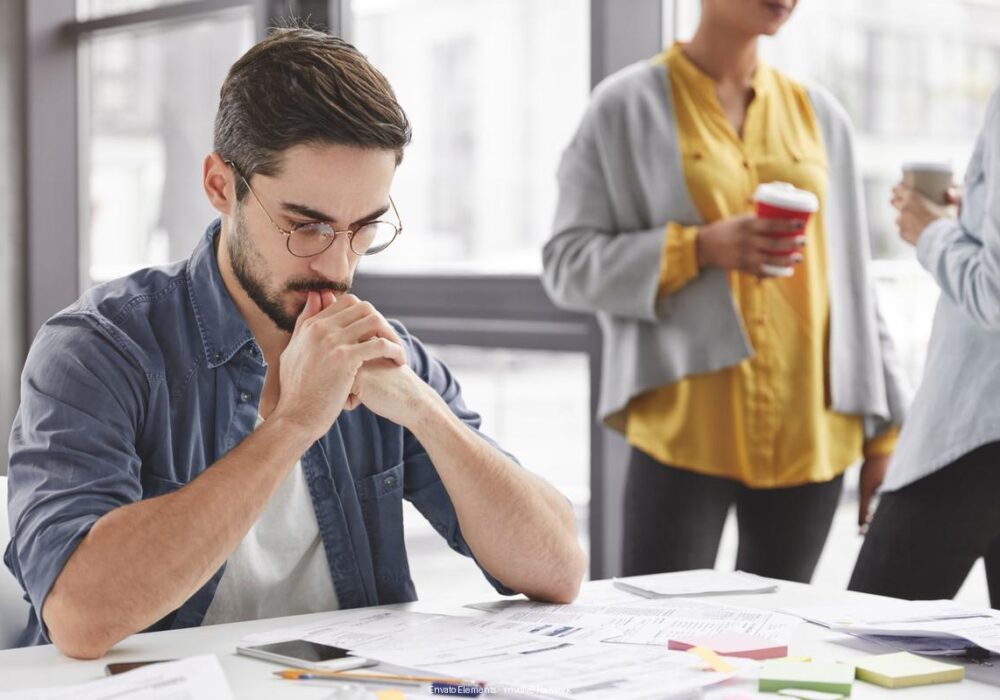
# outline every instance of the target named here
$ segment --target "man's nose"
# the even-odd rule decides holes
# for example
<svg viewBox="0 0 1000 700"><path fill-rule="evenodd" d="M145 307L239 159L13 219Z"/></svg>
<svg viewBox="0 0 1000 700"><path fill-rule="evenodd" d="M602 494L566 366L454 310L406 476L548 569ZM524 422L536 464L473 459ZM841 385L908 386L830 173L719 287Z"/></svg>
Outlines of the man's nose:
<svg viewBox="0 0 1000 700"><path fill-rule="evenodd" d="M351 248L348 233L338 233L332 245L322 253L311 258L310 265L311 269L327 279L336 280L350 279L357 264L358 257Z"/></svg>

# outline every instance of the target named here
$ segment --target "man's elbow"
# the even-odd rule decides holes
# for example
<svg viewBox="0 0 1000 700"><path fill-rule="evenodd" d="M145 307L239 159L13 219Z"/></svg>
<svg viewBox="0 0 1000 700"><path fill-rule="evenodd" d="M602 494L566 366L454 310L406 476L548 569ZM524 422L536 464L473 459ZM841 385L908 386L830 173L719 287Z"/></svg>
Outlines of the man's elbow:
<svg viewBox="0 0 1000 700"><path fill-rule="evenodd" d="M53 592L46 599L43 610L43 619L53 645L65 656L76 659L91 660L103 657L117 641L108 625L102 623L93 616L85 613L86 608L67 599L67 597Z"/></svg>
<svg viewBox="0 0 1000 700"><path fill-rule="evenodd" d="M529 598L556 604L568 604L573 602L578 596L587 564L586 556L578 546L574 545L573 550L562 564L548 575L545 582L532 592L524 591Z"/></svg>

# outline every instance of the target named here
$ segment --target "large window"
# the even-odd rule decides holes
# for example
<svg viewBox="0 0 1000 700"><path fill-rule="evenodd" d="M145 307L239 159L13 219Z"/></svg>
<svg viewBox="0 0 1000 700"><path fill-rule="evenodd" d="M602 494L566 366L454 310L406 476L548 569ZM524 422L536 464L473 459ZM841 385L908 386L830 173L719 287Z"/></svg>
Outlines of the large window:
<svg viewBox="0 0 1000 700"><path fill-rule="evenodd" d="M186 257L216 214L209 205L201 186L202 158L211 151L213 123L218 101L218 92L229 66L252 44L255 33L250 9L237 9L190 21L98 33L81 44L82 77L81 96L83 178L81 198L84 203L81 282L83 287L130 273L138 268Z"/></svg>
<svg viewBox="0 0 1000 700"><path fill-rule="evenodd" d="M569 141L588 101L590 82L589 1L580 0L355 0L352 4L352 40L389 79L413 125L413 141L396 176L393 193L406 225L406 232L394 246L393 254L366 260L366 270L416 272L540 272L540 246L550 233L556 195L555 171L561 151Z"/></svg>

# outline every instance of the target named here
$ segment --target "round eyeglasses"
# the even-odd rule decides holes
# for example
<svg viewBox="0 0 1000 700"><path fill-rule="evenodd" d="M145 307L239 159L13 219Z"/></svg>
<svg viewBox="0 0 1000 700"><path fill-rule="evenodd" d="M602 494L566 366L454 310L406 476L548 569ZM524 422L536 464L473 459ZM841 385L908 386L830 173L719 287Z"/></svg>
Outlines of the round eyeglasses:
<svg viewBox="0 0 1000 700"><path fill-rule="evenodd" d="M276 230L285 237L287 250L292 256L304 258L316 256L322 253L332 246L338 234L346 234L352 251L359 256L370 256L385 250L402 231L401 219L390 195L389 202L398 225L389 221L379 220L367 222L338 232L330 222L312 222L294 225L287 230L278 225L269 213L245 177L232 161L228 160L226 162L240 178Z"/></svg>

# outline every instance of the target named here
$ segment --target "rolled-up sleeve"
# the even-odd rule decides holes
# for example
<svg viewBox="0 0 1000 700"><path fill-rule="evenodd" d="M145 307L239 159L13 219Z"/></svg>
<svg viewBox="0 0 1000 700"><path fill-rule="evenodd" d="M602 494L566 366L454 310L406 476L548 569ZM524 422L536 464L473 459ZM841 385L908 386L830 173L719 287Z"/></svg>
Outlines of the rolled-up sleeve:
<svg viewBox="0 0 1000 700"><path fill-rule="evenodd" d="M112 334L84 314L67 314L51 319L38 334L27 359L21 380L21 403L12 430L9 446L9 513L12 537L4 559L29 597L43 637L48 640L41 614L45 599L71 554L99 518L116 508L141 499L140 462L135 446L142 419L144 374Z"/></svg>

